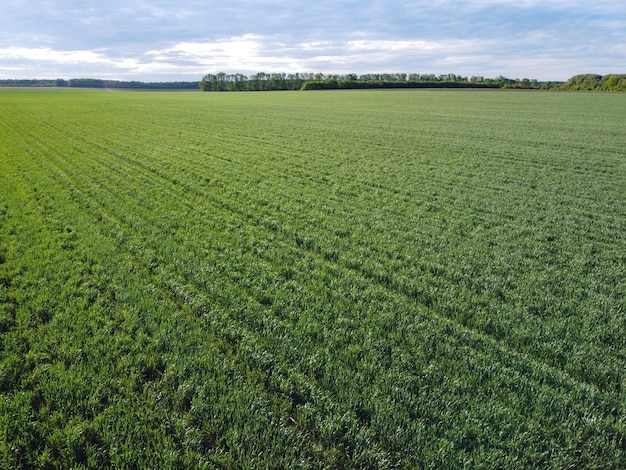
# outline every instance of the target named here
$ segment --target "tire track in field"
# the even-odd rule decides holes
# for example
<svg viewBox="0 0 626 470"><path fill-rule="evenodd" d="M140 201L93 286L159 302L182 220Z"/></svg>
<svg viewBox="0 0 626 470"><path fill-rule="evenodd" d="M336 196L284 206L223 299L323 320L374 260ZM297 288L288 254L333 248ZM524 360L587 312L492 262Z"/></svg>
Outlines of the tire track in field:
<svg viewBox="0 0 626 470"><path fill-rule="evenodd" d="M236 164L238 168L242 165L250 170L247 171L249 172L254 168L254 171L259 168L259 164L252 163L242 158L236 159L220 157L220 156L207 153L199 149L193 148L190 150L194 152L199 152L204 155L210 156L212 158L216 158L228 161L232 164ZM236 149L240 147L240 144L234 145L230 142L237 137L240 137L240 133L234 132L224 132L224 135L230 136L228 140L230 144L229 150L221 149L221 152L225 154L232 153L232 149ZM309 181L317 176L315 176L305 170L302 172L295 173L291 172L290 173L302 181ZM131 158L127 163L133 161L137 164L150 171L154 172L154 170L150 168L150 165L146 165L142 162L140 162L136 159ZM393 286L390 287L395 290L399 290L406 293L407 285ZM397 195L397 191L384 186L378 188L379 191L391 190L393 194ZM272 174L268 169L268 165L260 165L268 174ZM138 154L133 148L132 154L139 156L146 157L147 155ZM183 148L179 148L184 153L188 153L190 149ZM322 183L327 181L325 176L318 179ZM222 131L232 131L231 127L224 127ZM120 153L116 156L127 158L124 152ZM164 173L160 173L164 179L171 178ZM302 236L296 234L296 239L301 241ZM206 192L195 190L200 194L206 195ZM264 144L263 140L259 139L259 146ZM280 173L277 168L273 174L275 175ZM156 163L158 163L158 159L151 159ZM381 254L385 255L386 251L382 251ZM236 174L236 169L231 172ZM507 343L509 347L514 347L508 343ZM345 180L338 180L341 181L347 181L347 176ZM371 275L371 273L364 273L367 275ZM130 150L133 147L126 147ZM326 155L332 155L332 152ZM480 328L476 331L482 331ZM190 166L191 169L191 162L189 162ZM348 212L344 212L345 215Z"/></svg>
<svg viewBox="0 0 626 470"><path fill-rule="evenodd" d="M533 376L529 377L516 366L515 365L518 359L523 364L529 363L528 358L523 355L518 355L513 358L514 360L504 358L506 363L507 363L522 376L540 388L542 385L542 379ZM189 284L180 289L175 289L172 294L176 297L179 302L187 304L189 303L189 294L188 296ZM485 346L485 338L478 338L474 337L473 340L478 344L470 347L474 348L478 348L483 351L487 355L491 355L490 348ZM256 333L252 332L252 338L250 341L254 344L263 344L263 338ZM554 377L554 371L550 368L539 368L540 372ZM140 259L136 259L140 267L146 268L145 263L143 265ZM302 379L309 384L311 378L307 376ZM502 359L502 350L501 345L495 348L501 350L499 357ZM191 293L197 295L202 295L201 292L196 291ZM512 351L506 351L505 356L510 355ZM324 396L324 400L328 400L328 395L321 394ZM288 375L293 376L294 372L290 370ZM558 388L554 388L554 390L561 390L560 385ZM117 224L125 224L118 220ZM196 323L199 327L203 326L197 322ZM229 317L229 321L233 322L233 319ZM249 327L243 327L249 329L246 331L250 332ZM177 277L178 273L173 274ZM442 317L437 319L441 321ZM429 315L433 314L432 310ZM163 284L161 288L163 291ZM360 424L355 422L358 426ZM453 322L448 322L449 324ZM458 325L456 329L458 330Z"/></svg>
<svg viewBox="0 0 626 470"><path fill-rule="evenodd" d="M209 156L214 159L225 161L238 167L243 165L254 173L254 169L258 166L243 160L234 160L229 158L207 153L197 149L191 149L191 152L197 152L203 155ZM151 166L144 163L137 158L131 158L119 152L110 149L104 146L100 146L100 148L105 149L109 153L129 163L135 162L133 163L149 171L155 171ZM345 215L353 215L354 206L349 206L345 205L345 200L341 200L343 204L340 207ZM301 181L316 181L309 173L303 172L295 176ZM598 212L591 209L579 209L582 215L597 218L598 216ZM588 234L582 226L577 225L574 227L578 232L580 237L587 237ZM385 191L389 192L389 188L384 187L380 185L375 185L371 182L369 186L376 189L376 191ZM322 177L317 179L317 183L324 184L328 183L328 178ZM452 182L447 180L446 185L451 188L458 184L458 181ZM181 151L181 153L189 152L190 149L177 147L171 147ZM455 202L454 205L448 207L455 207L455 210L465 210L467 206L457 207ZM492 218L497 213L497 211L486 208ZM397 199L398 191L396 190L390 190L391 195ZM189 171L197 170L198 165L191 166L191 162L190 161ZM467 183L463 185L469 190L472 186ZM497 188L497 190L503 193L505 192L504 188ZM485 210L483 204L482 217L484 217ZM156 163L160 163L160 161L156 159L151 159ZM524 201L519 201L523 206L527 203ZM279 171L275 171L273 175L279 175ZM136 151L132 151L135 155L139 155ZM402 214L398 213L398 217L402 218ZM144 154L140 156L151 158ZM232 173L237 173L237 171L233 169ZM390 252L384 252L383 253L388 255ZM391 206L397 206L398 205L391 204ZM132 147L126 147L130 150ZM330 198L334 198L334 196L330 196Z"/></svg>
<svg viewBox="0 0 626 470"><path fill-rule="evenodd" d="M185 189L178 188L179 184L177 183L174 188L176 193L169 192L168 194L172 197L173 200L181 200L185 197L186 193ZM513 365L513 370L520 371L527 369L528 357L526 357L522 354L518 359L520 364L516 365ZM246 217L244 222L250 222L250 214L241 210L240 205L231 201L231 202L237 210L241 217ZM542 384L545 379L537 378L534 374L530 377L524 372L518 372L523 376L527 377L527 379L538 385ZM180 302L185 303L189 302L188 296L184 294L185 290L184 288L181 290L179 289L176 294ZM327 260L323 259L322 254L314 250L311 252L318 261L326 262ZM166 184L166 186L172 187L172 182L168 179L166 174L162 174L161 176ZM542 369L542 372L550 376L554 376L554 369L547 369L549 370ZM485 354L490 354L488 347L485 347L484 341L478 341L485 352ZM517 362L510 358L511 351L503 355L508 357L507 362ZM194 190L196 194L205 194L196 189ZM562 390L561 385L552 389L556 390ZM500 348L500 356L507 351L502 351L502 348ZM180 273L174 273L175 277L178 278ZM120 171L120 168L116 170L120 172L120 175L124 175L124 173ZM189 199L191 205L193 205L193 198ZM292 236L293 234L286 233L288 237ZM307 376L307 380L311 380L311 376ZM187 185L187 188L193 188L195 187ZM585 409L588 405L585 399ZM153 180L153 178L146 178L146 180ZM205 211L202 215L208 215ZM202 290L202 286L198 286L199 289ZM477 346L472 346L473 348L477 348ZM524 365L520 368L521 364L525 364ZM271 260L270 258L266 258L267 260ZM476 340L475 336L472 340ZM151 170L147 170L143 172L150 171ZM224 202L218 198L222 203ZM126 164L130 164L127 161ZM331 262L330 265L334 265ZM256 225L259 226L258 222Z"/></svg>
<svg viewBox="0 0 626 470"><path fill-rule="evenodd" d="M388 290L402 294L416 302L416 299L406 295L406 293L392 287L390 288L388 284L383 282L382 283L370 274L357 269L349 268L353 271L358 273L363 277L367 278L371 281L385 287ZM254 217L250 212L243 211L236 206L231 205L225 205L222 200L214 199L213 202L222 202L222 208L227 208L231 213L236 214L243 220L249 220ZM131 159L127 162L141 166L148 171L158 176L163 182L171 183L171 179L167 176L136 161ZM263 219L257 219L255 225L263 225L265 229L276 231L276 226L269 226ZM207 192L200 191L190 186L186 186L188 190L195 191L196 195L205 198L209 195ZM288 237L293 243L293 234L283 234L281 235ZM437 314L451 320L445 314L438 312ZM484 332L477 330L471 330L483 335ZM504 342L510 350L510 344ZM512 350L521 353L517 349L512 348ZM315 254L320 255L319 253L309 250ZM502 340L494 340L500 342L502 345ZM538 362L545 363L539 359ZM572 380L576 380L572 376ZM296 246L298 244L296 239Z"/></svg>
<svg viewBox="0 0 626 470"><path fill-rule="evenodd" d="M217 305L226 312L233 306L225 299L212 296L208 298L200 286L193 284L193 280L185 278L182 283L178 280L180 273L174 272L155 272L149 261L130 248L125 251L132 256L136 265L164 296L170 298L180 305ZM270 347L262 335L240 320L228 315L224 315L224 320L229 323L235 323L243 333L243 338L247 339L235 345L214 327L210 331L220 349L239 365L240 370L245 373L246 367L252 364L250 354L239 354L241 344L245 344L254 351L257 357L265 357L271 351L280 359L280 355L275 347ZM106 219L121 231L126 233L129 239L142 238L125 222L114 214L79 184L65 171L51 162L49 158L38 159L39 166L52 171L61 185L65 186L69 185L92 204L83 205L83 209L92 212L93 207L99 207ZM331 410L336 409L336 416L350 416L351 410L346 404L335 399L322 391L322 389L312 384L311 379L300 371L296 373L293 368L286 367L287 377L296 378L296 382L305 384L305 388L312 394L316 403L323 404ZM314 430L301 427L290 415L286 421L298 428L307 435L309 440L322 447L322 454L330 449L315 434ZM187 312L186 320L200 329L207 330L202 318ZM278 392L282 396L292 400L287 393L265 388L266 393L269 398ZM257 301L251 294L246 294L248 300ZM351 417L355 426L359 425L358 419ZM385 468L383 459L380 468ZM282 360L278 359L279 364L286 361ZM264 386L257 382L257 386ZM273 374L279 373L273 370Z"/></svg>
<svg viewBox="0 0 626 470"><path fill-rule="evenodd" d="M190 152L195 152L201 155L235 164L239 167L243 165L247 169L256 171L259 167L258 162L250 163L245 159L222 156L196 148L179 147L168 145L170 148L180 151L181 156ZM327 172L325 176L317 177L312 173L311 167L303 170L289 172L301 181L310 182L315 182L323 187L331 180L331 173ZM473 192L474 186L464 179L455 178L442 178L432 181L440 181L439 186L443 188L446 187L458 190L459 186L467 188L466 194ZM398 195L403 193L397 188L390 188L377 183L360 179L358 182L363 187L368 187L378 192L385 191L396 200L402 203ZM454 210L466 212L467 208L467 201L447 201L447 207L454 207ZM476 200L474 204L476 208L480 208L481 217L485 217L485 208L492 218L500 212L493 210ZM591 208L579 209L583 216L597 218L599 212ZM348 207L344 198L340 206L344 214L351 215L355 206ZM485 189L489 188L493 192L498 192L503 195L507 193L506 187L499 187L487 185L482 188ZM346 184L350 181L353 185L355 181L347 176L341 178L335 174L332 178L336 181ZM196 159L188 168L192 171L196 171L205 162L198 162ZM227 133L229 142L233 139L241 138L241 132ZM263 173L278 175L284 174L276 171L272 172L271 168L266 165L263 168ZM583 228L577 225L573 227L580 235L589 236L586 232L580 233ZM410 198L414 194L410 191L404 194L405 198ZM265 142L263 137L256 138L262 146ZM232 149L238 148L242 145L238 141L235 146L230 145ZM518 203L524 206L528 203L524 200L519 200ZM303 168L299 165L290 165L292 169ZM130 147L126 147L131 153L138 154ZM156 163L163 163L156 159L151 159ZM150 158L145 153L141 156ZM230 174L237 174L236 170ZM286 145L290 142L282 142ZM165 144L170 144L166 140ZM292 152L287 152L288 156ZM273 162L278 159L272 159ZM428 195L427 199L432 197ZM228 153L223 151L220 153ZM521 180L526 184L525 180ZM398 214L402 219L402 215ZM512 204L516 201L511 201Z"/></svg>
<svg viewBox="0 0 626 470"><path fill-rule="evenodd" d="M383 192L387 194L384 198L400 203L388 205L388 211L393 207L403 207L403 202L415 195L413 191L405 191L370 181L332 174L328 172L321 176L316 176L311 168L289 162L287 166L291 168L290 174L300 181L317 184L324 188L331 181L345 187L356 184L363 188L367 187L379 193ZM466 178L459 178L456 174L447 179L442 177L434 182L439 181L437 185L441 188L449 188L465 195L473 193L476 186ZM249 174L258 173L259 168L263 168L261 174L266 175L284 176L284 172L272 169L271 165L259 165L258 161L250 162L242 158L237 159L225 158L229 162L248 169ZM474 206L474 214L479 210L484 215L486 210L492 218L501 214L499 210L491 208L475 197L470 207ZM558 199L560 205L566 205L575 198L580 199L580 195L575 196L562 193L562 189L557 188L550 191ZM468 208L466 195L459 201L446 201L447 207L464 214ZM222 158L199 148L171 147L182 154L192 152L213 158ZM577 207L576 213L588 218L597 218L599 211L593 207ZM488 185L481 187L508 197L509 191L506 186ZM528 206L527 199L510 200L510 210ZM347 206L345 197L339 207L345 215L350 215L354 213L355 206ZM578 238L589 236L579 225L574 225ZM585 195L596 204L600 202L607 202L598 195L593 197ZM530 181L518 176L517 182L530 187ZM603 212L603 217L613 221L617 216ZM286 152L279 147L275 148L280 152L290 157L295 152ZM190 169L196 169L203 163L196 160ZM238 142L233 148L238 148L242 145ZM427 200L433 196L423 194ZM269 161L282 161L277 158L273 158ZM339 200L338 196L328 196L330 200L335 197ZM264 141L260 140L258 145L263 145ZM507 185L514 184L512 179ZM467 189L459 191L459 187ZM282 143L288 146L288 141ZM325 153L330 157L332 153ZM502 195L497 197L502 200ZM286 167L282 165L281 170ZM494 170L493 174L498 175Z"/></svg>
<svg viewBox="0 0 626 470"><path fill-rule="evenodd" d="M565 197L565 202L561 196L562 203L566 212L572 212L567 215L569 222L564 220L563 223L568 223L572 226L568 233L571 240L579 239L587 239L591 241L590 234L588 229L589 225L587 224L574 223L574 217L579 218L582 216L589 218L593 217L596 223L600 222L598 212L592 208L586 207L569 210L568 206L568 202L574 200L572 195ZM602 218L601 223L605 225L617 222L618 213L609 214L603 212L601 216ZM520 199L510 201L512 205L515 201L523 206L529 205L526 201ZM529 206L526 214L519 214L517 216L532 217L532 210ZM606 242L608 241L604 236L600 241ZM469 189L473 186L465 184L465 187ZM505 188L499 188L503 193ZM492 215L497 211L491 210ZM580 381L580 375L576 378ZM468 289L472 288L469 284ZM596 201L597 197L592 199ZM488 206L487 210L491 209ZM450 187L454 184L453 182ZM528 352L527 348L525 351ZM588 381L588 383L593 383Z"/></svg>
<svg viewBox="0 0 626 470"><path fill-rule="evenodd" d="M245 164L240 161L236 162L240 165L243 164ZM252 165L247 165L251 168L254 166Z"/></svg>
<svg viewBox="0 0 626 470"><path fill-rule="evenodd" d="M406 286L398 288L399 287L392 287L392 290L398 291L406 294ZM240 215L244 217L250 217L251 212L243 212L239 210ZM370 273L366 273L360 269L360 273L366 276L370 276L370 278L375 280L375 281L379 282L377 279L373 278ZM197 191L198 195L205 197L207 196L207 192ZM268 225L265 221L265 228L275 229L274 225ZM521 352L517 348L513 347L507 342L508 347L512 348L516 351ZM546 363L540 358L538 358L531 353L536 359L543 363ZM239 209L232 209L236 206L232 206L228 208L232 211L234 210L236 211ZM293 238L293 234L288 234L288 236ZM296 233L296 242L299 237ZM480 331L483 333L485 332L479 329L475 331ZM523 353L528 354L528 350ZM413 296L409 295L409 297L414 298ZM578 380L572 376L573 379ZM163 174L162 177L166 178ZM590 381L585 383L591 383ZM503 341L502 339L498 341ZM257 220L257 224L259 223ZM441 312L438 313L442 314Z"/></svg>
<svg viewBox="0 0 626 470"><path fill-rule="evenodd" d="M182 193L173 194L174 198L180 198L183 193L181 192ZM318 255L317 251L313 250L313 254L315 254L317 259L319 260L319 253ZM292 234L288 232L284 232L288 235L285 236L288 238L293 235L294 234ZM234 204L235 204L236 207L238 207L236 204L236 199L234 203L232 200L230 202ZM167 174L168 173L163 173L164 178ZM189 200L193 201L193 198ZM178 276L178 273L175 274ZM322 261L326 261L324 260L322 259ZM173 193L168 193L171 194Z"/></svg>
<svg viewBox="0 0 626 470"><path fill-rule="evenodd" d="M407 294L404 289L391 286L386 282L382 282L371 274L360 269L349 268L374 282L384 286L387 290L400 293L413 301L417 301L415 297ZM126 163L136 165L158 176L163 181L171 183L171 179L169 176L134 159L130 159L124 155L116 154L117 157L123 159ZM222 205L222 208L226 208L232 213L237 213L243 221L254 219L252 213L243 211L236 205L231 204L227 206ZM272 225L268 225L263 219L257 219L255 225L262 225L267 229L276 231L276 227ZM510 349L519 353L528 354L528 352L523 353L504 340L493 339L505 345ZM192 191L195 191L196 195L204 198L208 196L207 192L199 191L193 187L188 185L187 188ZM286 233L282 234L294 241L294 234ZM441 312L436 313L454 322L451 318ZM536 360L549 366L549 364L531 354ZM471 330L482 334L486 334L481 329L473 329ZM295 240L297 246L298 244L298 235L295 233ZM456 322L455 323L466 328L466 326ZM218 199L214 199L214 202L221 201ZM313 248L308 250L313 252ZM578 379L570 377L574 380ZM317 255L321 254L316 252Z"/></svg>

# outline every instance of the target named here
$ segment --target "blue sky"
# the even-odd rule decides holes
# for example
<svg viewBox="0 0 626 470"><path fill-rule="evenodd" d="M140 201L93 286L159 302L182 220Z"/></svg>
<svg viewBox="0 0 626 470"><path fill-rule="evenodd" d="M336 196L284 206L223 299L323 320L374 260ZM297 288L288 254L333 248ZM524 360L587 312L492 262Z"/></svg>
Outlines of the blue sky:
<svg viewBox="0 0 626 470"><path fill-rule="evenodd" d="M531 0L329 1L302 2L275 0L183 1L143 0L3 0L0 10L0 78L98 78L151 81L198 81L204 74L220 72L250 74L260 72L382 73L387 72L454 74L466 76L533 78L543 81L564 80L578 73L626 73L626 2L619 0Z"/></svg>

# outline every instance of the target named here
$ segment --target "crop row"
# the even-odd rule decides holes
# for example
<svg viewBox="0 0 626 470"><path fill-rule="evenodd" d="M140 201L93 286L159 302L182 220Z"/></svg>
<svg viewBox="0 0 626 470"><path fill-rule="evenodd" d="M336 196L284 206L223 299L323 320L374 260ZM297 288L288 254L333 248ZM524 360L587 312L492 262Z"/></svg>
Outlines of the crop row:
<svg viewBox="0 0 626 470"><path fill-rule="evenodd" d="M3 371L3 426L11 443L3 448L5 463L66 459L67 465L152 464L188 465L373 467L462 465L563 467L568 465L617 466L624 461L623 371L623 250L623 208L623 156L608 143L594 166L584 161L585 150L569 153L522 155L511 148L530 149L524 133L499 132L502 149L467 137L476 124L454 114L459 130L438 125L394 125L389 116L438 117L432 102L420 113L399 105L379 117L372 114L383 95L372 93L340 98L348 109L326 116L319 102L303 108L263 95L232 103L202 97L199 103L169 95L78 95L62 109L30 103L3 131L7 202L2 228L10 239L2 268L8 274L4 294L12 308L3 335ZM562 176L576 177L596 179L578 198ZM33 233L11 233L11 224ZM612 168L611 177L603 177L602 166ZM93 99L105 100L94 114ZM568 134L555 134L565 145ZM420 92L411 99L431 99Z"/></svg>
<svg viewBox="0 0 626 470"><path fill-rule="evenodd" d="M610 195L590 187L576 198L554 188L555 184L581 190L578 180L564 184L565 177L556 171L535 168L540 155L515 168L517 173L530 173L530 177L508 177L492 191L474 191L482 180L492 181L502 177L502 165L478 163L472 178L465 166L441 174L440 166L458 164L453 145L436 149L436 155L450 155L429 165L435 175L423 183L427 171L421 166L409 193L400 194L385 181L398 181L395 174L382 181L369 181L353 171L363 159L352 160L337 138L323 143L315 155L322 157L325 167L339 159L326 173L306 158L307 169L299 162L306 157L292 155L288 138L280 138L280 122L266 150L255 138L249 148L237 125L220 127L220 144L228 143L217 148L204 140L193 153L167 139L149 143L162 154L154 157L164 174L175 164L178 175L202 175L191 189L207 195L218 191L221 202L232 198L231 206L245 206L246 216L284 231L302 244L375 274L380 280L397 284L399 290L411 296L421 295L426 304L433 302L429 290L446 291L452 305L439 307L449 316L461 315L461 322L485 331L485 319L477 318L485 292L491 294L489 318L493 318L493 310L531 328L527 335L536 339L536 316L555 318L562 330L562 318L581 308L599 321L608 319L605 310L594 307L602 303L618 303L622 292L614 288L619 282L619 245L614 244L614 235L624 227L619 193ZM596 377L582 377L590 372L588 363L568 366L577 377L607 388L618 384L606 383L604 369L595 372ZM513 346L533 355L537 346L526 347L516 331ZM546 353L536 355L561 367L563 359L551 358L552 345ZM585 304L590 280L596 290L588 308ZM540 170L549 175L542 188L536 188ZM566 154L561 160L584 161L584 155ZM562 331L556 331L545 342L562 341ZM416 286L414 279L426 279L435 286ZM619 159L608 154L607 160L619 170ZM581 332L580 325L572 324L570 334ZM466 299L466 303L459 302L459 284ZM538 292L537 300L527 298L528 291ZM258 161L254 152L272 156ZM573 343L585 343L589 338L577 338ZM230 160L226 165L220 154L226 154ZM409 143L417 140L407 132ZM175 155L176 161L167 160L167 155ZM512 268L523 272L510 275ZM613 331L616 325L608 324L606 328ZM408 156L405 149L396 156ZM592 323L595 334L602 332ZM597 342L588 347L602 348ZM137 158L150 158L150 152ZM355 138L344 142L362 142ZM470 157L481 153L472 150ZM507 283L507 277L518 277ZM512 331L506 327L495 330Z"/></svg>

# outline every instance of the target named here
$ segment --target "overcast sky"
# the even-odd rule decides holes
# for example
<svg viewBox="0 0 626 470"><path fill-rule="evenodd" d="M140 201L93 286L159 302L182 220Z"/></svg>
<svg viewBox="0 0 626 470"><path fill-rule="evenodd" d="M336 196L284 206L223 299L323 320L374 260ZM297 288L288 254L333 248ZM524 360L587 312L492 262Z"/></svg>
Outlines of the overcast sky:
<svg viewBox="0 0 626 470"><path fill-rule="evenodd" d="M2 0L0 7L0 78L99 78L150 81L197 81L205 74L218 72L250 74L260 72L382 73L387 72L426 73L474 76L565 80L578 73L626 73L626 3L622 0L421 0L414 1L338 0L295 1L271 0L147 0Z"/></svg>

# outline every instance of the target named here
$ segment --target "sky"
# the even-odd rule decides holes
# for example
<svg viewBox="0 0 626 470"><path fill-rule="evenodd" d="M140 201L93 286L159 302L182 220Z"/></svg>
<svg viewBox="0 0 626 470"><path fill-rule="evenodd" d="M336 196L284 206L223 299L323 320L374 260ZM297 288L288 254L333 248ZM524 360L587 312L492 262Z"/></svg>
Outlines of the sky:
<svg viewBox="0 0 626 470"><path fill-rule="evenodd" d="M0 7L0 79L91 78L149 81L198 81L207 73L305 72L330 74L411 73L536 79L540 81L565 81L573 75L584 73L626 73L626 2L619 0L433 0L426 1L328 0L305 1L261 0L123 0L2 0Z"/></svg>

